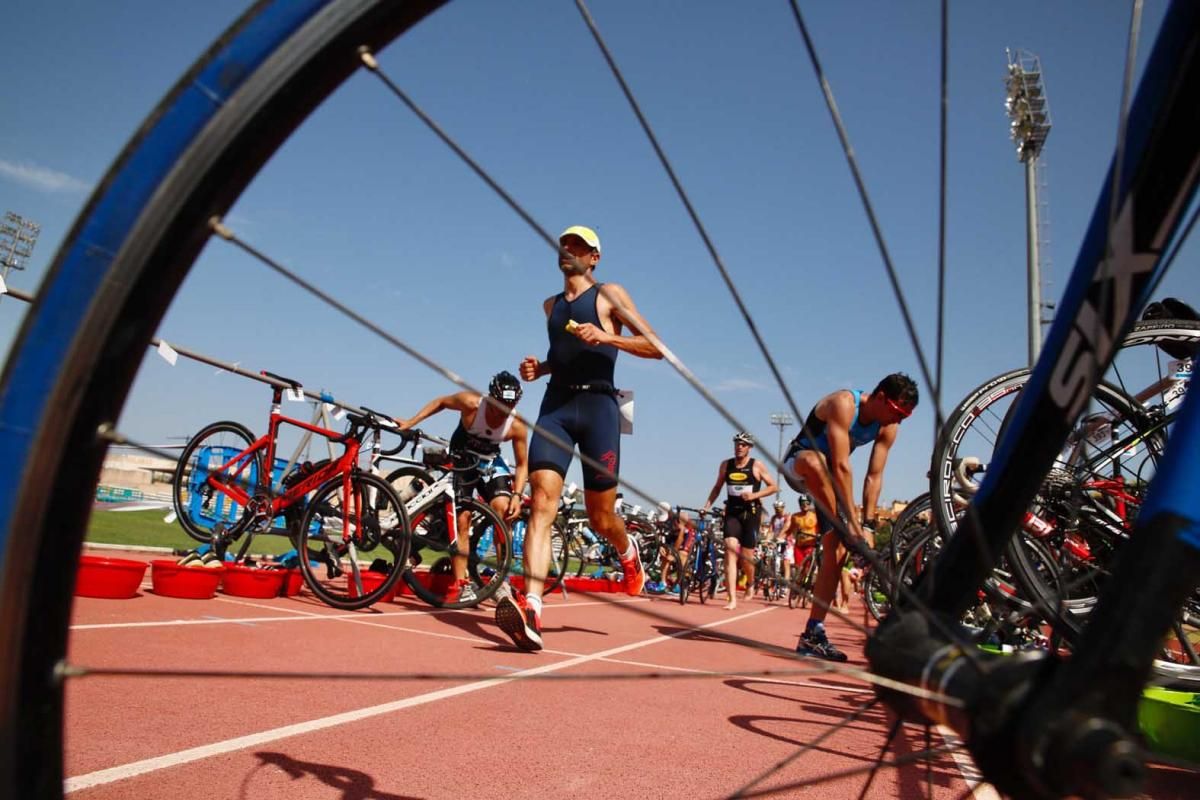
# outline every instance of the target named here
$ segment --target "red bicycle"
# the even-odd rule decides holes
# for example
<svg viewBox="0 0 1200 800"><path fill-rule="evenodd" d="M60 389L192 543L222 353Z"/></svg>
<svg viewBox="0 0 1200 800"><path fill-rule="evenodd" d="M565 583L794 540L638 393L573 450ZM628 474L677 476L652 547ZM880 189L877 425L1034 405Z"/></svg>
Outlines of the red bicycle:
<svg viewBox="0 0 1200 800"><path fill-rule="evenodd" d="M242 424L227 420L207 425L186 444L173 478L173 504L181 525L196 538L208 537L221 558L230 544L246 534L237 557L244 558L254 534L276 529L275 521L282 517L284 530L295 546L306 585L326 604L343 610L367 607L390 592L409 560L411 530L403 504L388 481L361 469L358 464L365 436L374 430L377 449L380 428L391 420L368 410L365 415L350 413L345 434L281 414L283 390L301 391L298 381L264 371L274 390L267 434L257 438ZM278 433L285 423L344 446L341 456L313 463L304 462L282 475L274 468Z"/></svg>

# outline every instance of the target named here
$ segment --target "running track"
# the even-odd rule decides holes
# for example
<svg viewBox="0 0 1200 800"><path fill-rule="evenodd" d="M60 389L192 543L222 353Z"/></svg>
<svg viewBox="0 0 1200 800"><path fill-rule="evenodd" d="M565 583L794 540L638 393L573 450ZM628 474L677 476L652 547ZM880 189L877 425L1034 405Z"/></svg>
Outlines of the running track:
<svg viewBox="0 0 1200 800"><path fill-rule="evenodd" d="M727 639L725 635L791 648L808 612L752 599L729 613L717 605L609 595L549 597L544 619L547 650L535 655L516 650L492 624L492 604L471 612L435 611L410 598L354 613L336 612L312 598L179 600L153 595L148 578L139 597L129 600L77 598L70 657L74 664L98 667L430 675L432 679L333 680L241 678L87 677L68 684L65 756L68 797L77 800L108 798L258 798L370 800L413 798L724 797L811 742L873 696L861 681L837 675L757 676L810 664ZM761 783L756 789L781 787L823 774L869 767L878 756L889 724L876 707ZM917 800L928 791L924 764L880 771L866 797ZM932 762L932 797L954 800L969 792L970 759L945 753ZM866 775L854 775L811 787L785 789L772 797L858 797ZM1159 770L1150 796L1167 800L1197 796L1193 776ZM831 617L830 634L862 666L863 633ZM885 757L890 759L925 748L922 731L905 728ZM684 676L670 679L591 680L587 677L633 673ZM996 796L986 785L973 794L982 800ZM571 680L533 680L538 674ZM933 747L946 744L935 732Z"/></svg>

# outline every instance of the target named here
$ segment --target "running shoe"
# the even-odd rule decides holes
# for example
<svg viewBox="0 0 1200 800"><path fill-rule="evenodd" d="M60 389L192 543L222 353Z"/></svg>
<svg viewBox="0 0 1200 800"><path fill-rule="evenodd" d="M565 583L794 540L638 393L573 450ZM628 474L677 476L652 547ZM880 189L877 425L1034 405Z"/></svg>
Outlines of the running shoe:
<svg viewBox="0 0 1200 800"><path fill-rule="evenodd" d="M523 594L513 589L509 595L501 599L497 605L495 617L498 626L519 648L529 651L537 651L543 648L539 615L527 607Z"/></svg>
<svg viewBox="0 0 1200 800"><path fill-rule="evenodd" d="M621 581L627 595L634 596L641 594L645 584L645 574L638 550L634 547L633 557L627 560L622 558L620 562L622 571Z"/></svg>
<svg viewBox="0 0 1200 800"><path fill-rule="evenodd" d="M448 598L450 602L461 603L467 603L476 602L478 599L472 583L469 579L463 579L456 582L455 590L453 594Z"/></svg>
<svg viewBox="0 0 1200 800"><path fill-rule="evenodd" d="M845 662L849 659L846 654L837 649L828 639L823 629L818 629L810 632L803 633L796 648L797 654L807 657L814 657L837 662Z"/></svg>

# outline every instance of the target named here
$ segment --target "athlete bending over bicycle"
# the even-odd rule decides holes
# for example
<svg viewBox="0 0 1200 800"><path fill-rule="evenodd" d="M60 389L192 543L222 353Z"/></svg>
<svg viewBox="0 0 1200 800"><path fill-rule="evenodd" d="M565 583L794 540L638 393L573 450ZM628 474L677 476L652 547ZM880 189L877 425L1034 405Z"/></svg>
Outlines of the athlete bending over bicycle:
<svg viewBox="0 0 1200 800"><path fill-rule="evenodd" d="M445 410L460 412L460 421L450 439L449 452L453 462L457 495L469 496L475 491L508 523L521 513L521 496L528 478L527 426L514 413L523 391L518 378L505 370L492 377L487 398L469 390L433 399L410 419L396 420L401 430L408 430L427 418ZM470 600L473 589L467 574L470 528L469 519L459 519L455 553L451 559L458 600ZM512 442L515 467L511 470L500 454L500 444L506 441ZM481 480L481 467L486 465L492 477L486 483Z"/></svg>
<svg viewBox="0 0 1200 800"><path fill-rule="evenodd" d="M855 447L874 442L862 491L863 515L873 515L881 491L883 470L902 421L911 415L919 400L918 388L910 377L902 373L894 373L882 379L871 393L861 390L839 390L825 396L813 407L800 433L790 444L784 459L784 476L793 489L802 494L811 494L818 505L819 527L824 555L813 591L814 603L804 632L796 649L798 654L836 661L847 661L847 656L830 643L825 633L824 620L833 602L846 553L839 535L827 515L837 513L842 517L851 535L870 548L874 547L873 518L862 519L853 501L853 480L849 457ZM838 493L846 501L843 505L838 503Z"/></svg>

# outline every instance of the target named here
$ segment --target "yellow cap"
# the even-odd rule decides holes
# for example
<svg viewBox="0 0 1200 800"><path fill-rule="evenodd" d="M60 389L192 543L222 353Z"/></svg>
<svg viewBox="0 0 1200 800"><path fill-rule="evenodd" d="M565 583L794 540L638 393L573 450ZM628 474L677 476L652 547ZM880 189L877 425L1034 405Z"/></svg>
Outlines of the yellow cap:
<svg viewBox="0 0 1200 800"><path fill-rule="evenodd" d="M578 225L569 227L560 234L559 241L569 235L576 235L586 242L592 248L599 252L601 248L599 237L593 230L587 227Z"/></svg>

